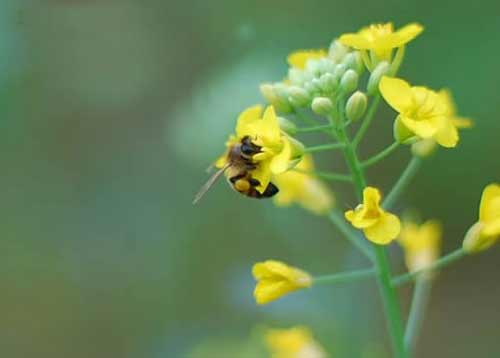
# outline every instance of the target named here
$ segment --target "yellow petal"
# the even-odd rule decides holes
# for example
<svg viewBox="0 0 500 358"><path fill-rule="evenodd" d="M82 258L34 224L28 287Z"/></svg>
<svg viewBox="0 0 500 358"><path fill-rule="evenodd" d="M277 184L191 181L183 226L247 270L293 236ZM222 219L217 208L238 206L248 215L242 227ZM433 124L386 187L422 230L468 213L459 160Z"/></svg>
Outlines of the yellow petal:
<svg viewBox="0 0 500 358"><path fill-rule="evenodd" d="M471 119L467 118L459 117L453 117L451 120L454 126L460 129L465 129L473 127L474 123Z"/></svg>
<svg viewBox="0 0 500 358"><path fill-rule="evenodd" d="M257 284L254 291L254 296L257 304L261 305L269 303L293 291L299 289L291 286L287 281L279 281L265 280L258 283Z"/></svg>
<svg viewBox="0 0 500 358"><path fill-rule="evenodd" d="M338 40L341 44L360 50L366 49L370 49L372 45L368 38L367 38L361 34L349 33L347 34L341 35L339 39Z"/></svg>
<svg viewBox="0 0 500 358"><path fill-rule="evenodd" d="M398 236L400 232L401 228L400 220L396 215L389 213L383 213L383 214L377 222L377 223L363 230L368 240L380 245L384 245L388 244Z"/></svg>
<svg viewBox="0 0 500 358"><path fill-rule="evenodd" d="M281 132L278 120L273 106L268 106L264 112L263 118L256 123L256 138L254 141L255 144L262 147L280 147L280 151L282 145L281 136Z"/></svg>
<svg viewBox="0 0 500 358"><path fill-rule="evenodd" d="M417 23L411 23L401 28L394 33L395 37L396 35L397 40L393 43L394 47L399 47L409 42L418 36L423 30L423 26Z"/></svg>
<svg viewBox="0 0 500 358"><path fill-rule="evenodd" d="M401 79L383 76L379 84L379 88L382 95L388 104L398 112L403 113L410 110L414 106L413 97L413 93L409 84L405 81Z"/></svg>
<svg viewBox="0 0 500 358"><path fill-rule="evenodd" d="M448 148L452 148L456 146L459 140L459 134L457 129L450 120L446 117L445 122L442 128L435 133L434 138L441 146Z"/></svg>
<svg viewBox="0 0 500 358"><path fill-rule="evenodd" d="M274 174L279 174L284 172L288 170L291 157L291 153L292 151L290 141L283 137L283 148L281 152L277 155L272 158L270 165L271 172Z"/></svg>
<svg viewBox="0 0 500 358"><path fill-rule="evenodd" d="M439 128L438 122L440 122L443 120L440 118L432 118L421 120L415 119L411 117L403 116L403 114L400 118L401 122L411 131L415 133L418 136L425 139L432 137L436 134Z"/></svg>
<svg viewBox="0 0 500 358"><path fill-rule="evenodd" d="M259 161L257 168L252 171L252 177L260 182L260 183L256 188L256 189L259 193L263 193L267 187L271 179L270 160L262 160L264 161Z"/></svg>
<svg viewBox="0 0 500 358"><path fill-rule="evenodd" d="M290 66L299 69L304 69L306 64L308 60L313 59L318 59L326 56L327 55L326 51L322 49L316 50L299 50L292 53L287 57L287 61Z"/></svg>
<svg viewBox="0 0 500 358"><path fill-rule="evenodd" d="M257 106L250 107L243 111L239 116L237 121L236 130L236 134L238 138L242 138L248 136L254 137L256 133L254 132L256 131L254 126L256 121L258 121L262 112L262 106L256 105Z"/></svg>
<svg viewBox="0 0 500 358"><path fill-rule="evenodd" d="M499 219L500 217L500 184L489 184L483 191L480 206L479 218L481 222L487 222Z"/></svg>

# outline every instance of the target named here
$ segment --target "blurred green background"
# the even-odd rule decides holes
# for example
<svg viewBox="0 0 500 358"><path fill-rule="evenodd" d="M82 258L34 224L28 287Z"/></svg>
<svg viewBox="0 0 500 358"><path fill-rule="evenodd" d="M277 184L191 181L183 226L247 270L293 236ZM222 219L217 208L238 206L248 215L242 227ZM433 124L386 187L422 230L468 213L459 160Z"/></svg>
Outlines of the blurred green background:
<svg viewBox="0 0 500 358"><path fill-rule="evenodd" d="M441 150L427 163L399 205L417 208L424 218L440 218L445 224L445 252L459 246L465 230L475 221L480 193L485 185L500 178L499 151L500 110L498 84L500 5L497 1L324 1L259 1L59 0L33 1L10 0L0 2L0 156L1 160L0 321L0 356L13 358L22 357L257 357L250 339L259 326L284 327L299 324L308 325L328 351L337 357L389 357L379 298L374 283L344 285L297 293L267 307L256 307L252 299L253 281L249 272L253 262L273 257L321 274L367 265L365 261L325 220L295 208L277 209L269 202L245 200L220 182L196 208L190 204L194 194L206 178L205 168L218 155L239 111L260 101L258 83L282 79L286 72L285 57L292 49L327 46L333 37L376 21L394 21L397 27L416 20L426 26L426 32L409 46L402 73L410 82L452 89L462 114L476 119L475 129L465 132L457 150ZM418 350L418 357L500 357L498 261L500 252L495 249L446 269L437 281ZM362 152L366 156L390 142L393 113L386 108L371 130ZM387 191L405 164L409 153L402 151L369 174L370 181ZM346 186L337 186L341 209L354 204ZM403 271L401 253L395 248L392 255L396 271ZM406 311L411 291L407 288L400 292Z"/></svg>

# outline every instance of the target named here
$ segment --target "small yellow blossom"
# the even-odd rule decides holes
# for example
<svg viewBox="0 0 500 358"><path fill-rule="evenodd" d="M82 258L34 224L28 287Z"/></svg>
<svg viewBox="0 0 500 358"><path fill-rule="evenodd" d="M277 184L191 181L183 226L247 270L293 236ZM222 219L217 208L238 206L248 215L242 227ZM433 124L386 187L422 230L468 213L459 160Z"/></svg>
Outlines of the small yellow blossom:
<svg viewBox="0 0 500 358"><path fill-rule="evenodd" d="M367 239L377 244L382 245L388 244L399 235L401 227L399 218L395 215L387 212L380 207L381 196L378 189L371 187L366 187L363 192L363 204L358 205L354 210L350 210L345 213L346 218L355 228L362 229Z"/></svg>
<svg viewBox="0 0 500 358"><path fill-rule="evenodd" d="M479 212L479 219L469 230L464 240L463 246L466 251L470 253L478 252L486 249L492 246L500 237L500 184L490 184L483 190Z"/></svg>
<svg viewBox="0 0 500 358"><path fill-rule="evenodd" d="M228 163L228 149L246 137L250 137L253 144L260 146L260 153L255 154L252 158L258 167L251 173L253 177L261 183L256 188L260 193L264 192L270 181L272 174L277 174L282 173L294 166L299 162L303 152L303 145L293 138L285 134L280 128L279 122L273 106L268 106L263 113L263 107L258 105L249 108L242 112L238 118L236 128L236 134L230 136L226 143L227 151L216 161L215 166L221 168Z"/></svg>
<svg viewBox="0 0 500 358"><path fill-rule="evenodd" d="M430 220L421 225L417 225L415 222L403 221L401 232L398 240L404 251L405 257L405 261L409 271L417 271L429 266L438 259L440 254L441 238L442 233L441 226L436 220Z"/></svg>
<svg viewBox="0 0 500 358"><path fill-rule="evenodd" d="M326 50L322 49L318 49L316 50L299 50L292 53L287 57L287 61L290 67L296 68L302 70L305 68L307 62L311 59L319 59L327 56Z"/></svg>
<svg viewBox="0 0 500 358"><path fill-rule="evenodd" d="M451 121L454 126L458 129L465 129L473 127L473 122L471 119L458 116L457 114L456 105L453 99L452 95L450 91L446 89L442 89L439 93L439 95L444 104L446 108L447 114ZM412 145L412 150L413 154L423 157L430 155L435 150L437 146L437 142L431 138L420 140Z"/></svg>
<svg viewBox="0 0 500 358"><path fill-rule="evenodd" d="M292 267L282 262L273 260L267 260L267 261L254 264L252 272L254 277L257 282L254 292L254 296L256 300L257 304L266 304L279 298L284 295L296 290L309 287L312 285L312 277L307 273L297 268Z"/></svg>
<svg viewBox="0 0 500 358"><path fill-rule="evenodd" d="M327 356L324 350L318 342L314 340L312 334L308 328L300 326L296 326L289 329L271 329L266 334L266 343L270 353L271 358L326 358Z"/></svg>
<svg viewBox="0 0 500 358"><path fill-rule="evenodd" d="M408 130L420 138L425 139L431 138L442 146L450 148L456 146L459 140L459 136L456 124L452 121L450 105L444 99L444 97L436 92L425 87L412 87L405 81L401 79L384 76L381 80L379 86L380 92L389 105L396 110L399 114L396 120L401 122Z"/></svg>
<svg viewBox="0 0 500 358"><path fill-rule="evenodd" d="M419 35L423 31L423 27L420 24L414 23L409 24L394 32L393 23L388 23L384 24L373 24L367 27L363 28L357 33L350 33L342 35L339 39L340 43L358 50L371 50L379 60L390 60L393 49L400 47L411 41Z"/></svg>
<svg viewBox="0 0 500 358"><path fill-rule="evenodd" d="M294 203L297 203L307 210L309 210L318 215L326 213L334 205L334 198L331 192L326 185L312 174L314 167L313 160L311 155L305 155L295 168L297 170L291 170L277 175L273 177L273 181L280 190L274 198L274 203L279 206L288 206Z"/></svg>

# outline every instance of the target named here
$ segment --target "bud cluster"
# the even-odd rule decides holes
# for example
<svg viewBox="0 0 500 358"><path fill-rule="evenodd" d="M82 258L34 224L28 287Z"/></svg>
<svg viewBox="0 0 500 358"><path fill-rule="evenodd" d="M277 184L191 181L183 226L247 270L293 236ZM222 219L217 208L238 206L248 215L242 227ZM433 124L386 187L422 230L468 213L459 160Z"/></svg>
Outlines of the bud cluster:
<svg viewBox="0 0 500 358"><path fill-rule="evenodd" d="M281 82L261 84L260 89L265 99L282 113L289 113L298 108L310 108L318 115L329 115L335 107L340 94L346 99L349 104L352 120L358 119L363 115L366 108L367 99L365 94L357 90L359 85L359 79L365 69L360 52L351 49L334 40L325 56L307 58L302 68L293 66L289 68L287 79ZM351 97L348 96L355 92Z"/></svg>

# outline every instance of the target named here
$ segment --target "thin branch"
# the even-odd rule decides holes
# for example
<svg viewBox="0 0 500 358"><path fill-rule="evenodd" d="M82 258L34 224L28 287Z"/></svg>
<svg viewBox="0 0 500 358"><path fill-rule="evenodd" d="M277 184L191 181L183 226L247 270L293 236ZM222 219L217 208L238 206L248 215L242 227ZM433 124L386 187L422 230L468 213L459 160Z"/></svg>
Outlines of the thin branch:
<svg viewBox="0 0 500 358"><path fill-rule="evenodd" d="M391 154L399 147L399 142L395 142L390 145L375 155L368 159L362 162L361 165L364 168L368 167L377 163L385 158Z"/></svg>
<svg viewBox="0 0 500 358"><path fill-rule="evenodd" d="M376 274L376 270L373 268L366 269L351 271L343 272L315 277L313 279L314 284L335 284L355 281L364 279L372 277Z"/></svg>

